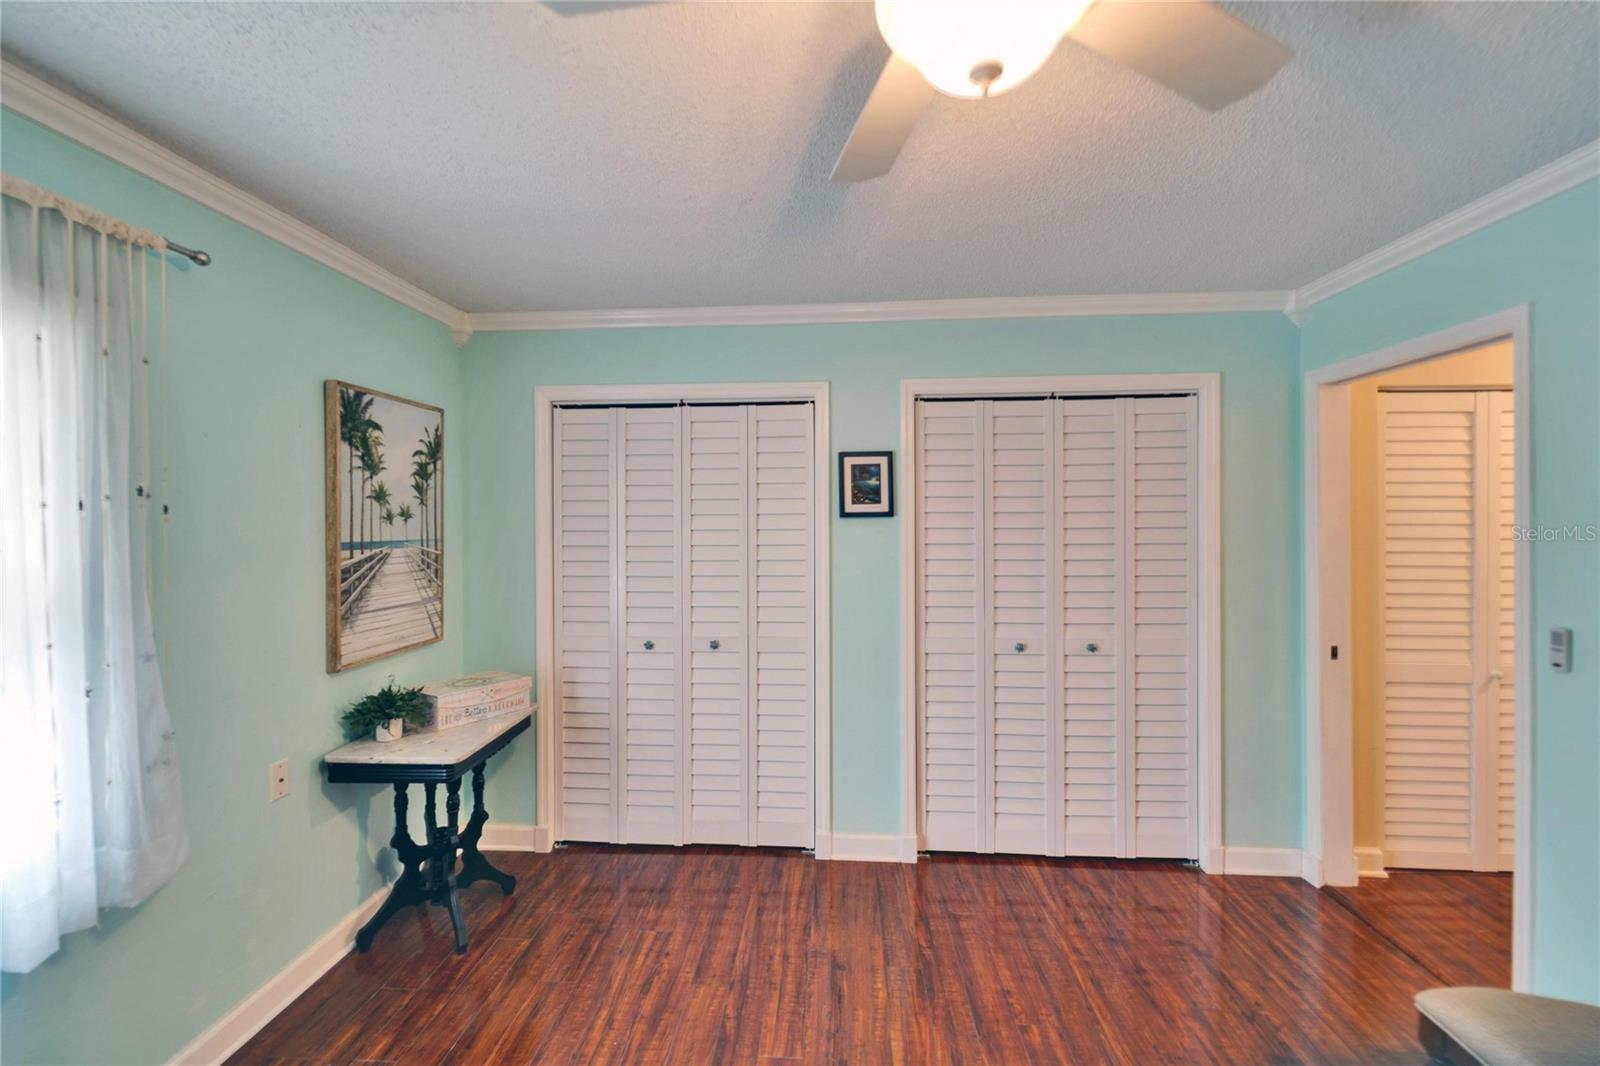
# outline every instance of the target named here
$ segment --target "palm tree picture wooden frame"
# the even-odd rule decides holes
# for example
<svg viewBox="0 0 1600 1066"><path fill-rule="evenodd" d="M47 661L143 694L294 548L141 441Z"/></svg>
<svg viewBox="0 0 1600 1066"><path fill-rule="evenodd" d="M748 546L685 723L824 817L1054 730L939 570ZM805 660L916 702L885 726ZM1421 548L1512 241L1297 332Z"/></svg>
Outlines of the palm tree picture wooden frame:
<svg viewBox="0 0 1600 1066"><path fill-rule="evenodd" d="M325 502L327 671L334 673L444 639L444 412L441 408L342 381L327 380L324 389L326 485Z"/></svg>

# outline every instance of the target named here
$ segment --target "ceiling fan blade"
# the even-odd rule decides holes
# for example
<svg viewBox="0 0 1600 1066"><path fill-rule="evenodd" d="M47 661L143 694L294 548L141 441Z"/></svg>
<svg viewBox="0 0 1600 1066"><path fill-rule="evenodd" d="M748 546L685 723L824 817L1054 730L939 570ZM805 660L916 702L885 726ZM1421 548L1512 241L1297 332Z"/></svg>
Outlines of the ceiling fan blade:
<svg viewBox="0 0 1600 1066"><path fill-rule="evenodd" d="M1287 46L1205 0L1176 0L1172 2L1120 2L1097 0L1068 34L1073 40L1136 69L1208 110L1216 111L1264 86L1294 54Z"/></svg>
<svg viewBox="0 0 1600 1066"><path fill-rule="evenodd" d="M926 109L935 90L909 62L891 54L851 133L831 175L832 180L842 182L862 181L881 176L889 170L916 123Z"/></svg>
<svg viewBox="0 0 1600 1066"><path fill-rule="evenodd" d="M621 9L647 6L660 0L544 0L543 6L561 16L565 17L595 14Z"/></svg>

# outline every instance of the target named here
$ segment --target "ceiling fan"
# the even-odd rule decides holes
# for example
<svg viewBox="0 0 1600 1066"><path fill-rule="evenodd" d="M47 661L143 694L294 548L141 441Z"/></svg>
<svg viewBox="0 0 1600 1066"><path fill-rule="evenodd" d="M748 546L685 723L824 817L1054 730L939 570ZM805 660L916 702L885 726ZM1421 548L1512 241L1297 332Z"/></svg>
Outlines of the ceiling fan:
<svg viewBox="0 0 1600 1066"><path fill-rule="evenodd" d="M875 0L878 28L893 50L831 174L834 181L862 181L886 174L936 90L954 97L983 98L1010 90L1044 66L1064 36L1133 68L1209 110L1218 110L1264 86L1294 54L1285 45L1205 0L1150 2L1106 0Z"/></svg>
<svg viewBox="0 0 1600 1066"><path fill-rule="evenodd" d="M1208 110L1218 110L1264 86L1294 54L1285 45L1205 0L875 0L876 23L892 51L831 174L833 181L859 182L886 174L936 92L960 98L984 98L1009 91L1039 70L1066 37L1131 67ZM545 5L564 16L639 5L642 0L545 0Z"/></svg>

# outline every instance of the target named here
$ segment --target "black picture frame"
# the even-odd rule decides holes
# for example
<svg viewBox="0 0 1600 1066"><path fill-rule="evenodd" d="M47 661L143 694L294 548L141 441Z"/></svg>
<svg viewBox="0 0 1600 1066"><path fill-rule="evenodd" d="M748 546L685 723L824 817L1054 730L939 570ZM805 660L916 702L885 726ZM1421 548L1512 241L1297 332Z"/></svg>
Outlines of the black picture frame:
<svg viewBox="0 0 1600 1066"><path fill-rule="evenodd" d="M842 452L838 453L839 518L885 518L894 516L894 474L892 450ZM880 494L881 504L867 505L878 509L861 509L864 505L852 503L850 497L851 478L848 474L853 460L875 460L881 464Z"/></svg>

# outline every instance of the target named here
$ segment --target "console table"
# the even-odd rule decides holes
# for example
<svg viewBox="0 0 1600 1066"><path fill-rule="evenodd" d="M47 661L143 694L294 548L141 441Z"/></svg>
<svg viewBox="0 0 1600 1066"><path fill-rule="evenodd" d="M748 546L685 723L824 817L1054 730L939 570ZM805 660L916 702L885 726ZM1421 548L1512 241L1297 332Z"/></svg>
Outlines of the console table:
<svg viewBox="0 0 1600 1066"><path fill-rule="evenodd" d="M480 880L493 881L507 896L515 889L515 878L493 867L477 849L488 815L483 801L484 767L489 758L530 726L531 712L482 721L441 731L409 734L396 741L357 740L332 751L323 759L329 783L393 783L395 827L391 842L404 869L382 906L355 936L358 951L367 952L377 931L395 913L406 907L428 902L449 909L457 954L466 951L468 937L456 890ZM407 786L412 783L424 785L427 840L421 846L411 839L407 825ZM474 808L464 831L457 832L461 782L471 770ZM435 794L439 784L446 786L446 825L437 825ZM459 875L456 868L457 847L461 858Z"/></svg>

